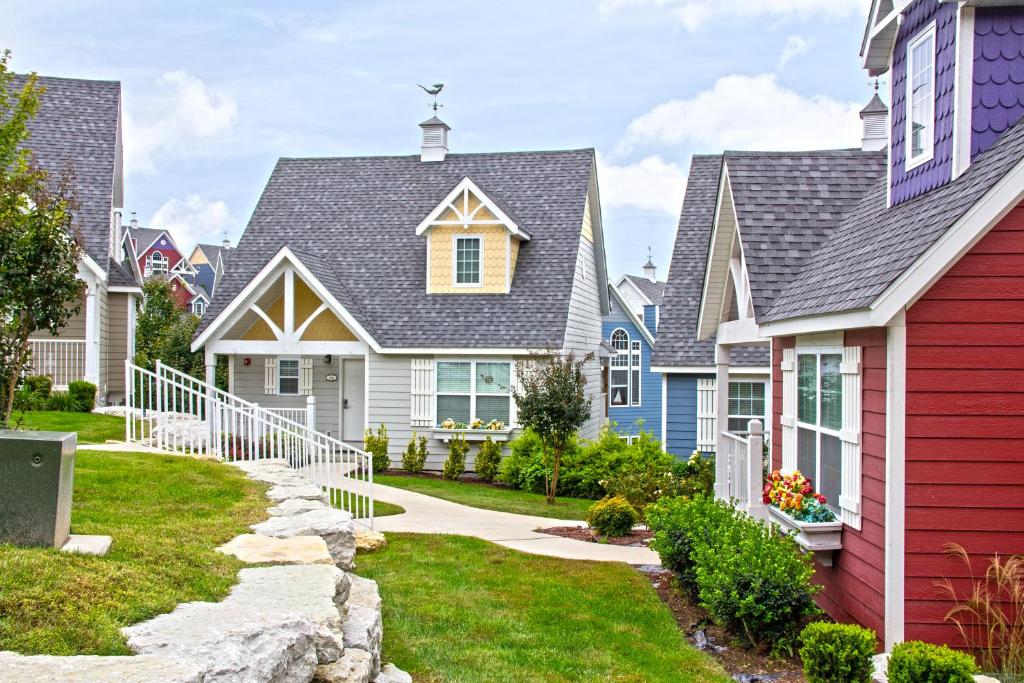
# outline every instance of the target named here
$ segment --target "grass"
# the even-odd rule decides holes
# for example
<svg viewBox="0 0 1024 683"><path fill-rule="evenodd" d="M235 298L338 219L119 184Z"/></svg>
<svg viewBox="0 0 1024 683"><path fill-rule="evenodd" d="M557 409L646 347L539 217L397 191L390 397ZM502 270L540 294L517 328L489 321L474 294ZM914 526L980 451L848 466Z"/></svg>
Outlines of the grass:
<svg viewBox="0 0 1024 683"><path fill-rule="evenodd" d="M224 465L173 456L79 451L76 461L72 529L73 533L112 535L115 542L108 556L100 558L65 554L51 549L30 549L0 546L0 650L13 650L28 654L70 655L75 654L119 655L130 654L118 629L169 611L182 601L216 601L225 597L243 563L214 549L266 516L265 487L247 479L241 471Z"/></svg>
<svg viewBox="0 0 1024 683"><path fill-rule="evenodd" d="M405 513L405 509L398 505L378 500L374 500L374 517L381 517L401 514Z"/></svg>
<svg viewBox="0 0 1024 683"><path fill-rule="evenodd" d="M46 411L27 411L24 415L19 428L24 430L74 432L78 432L78 444L102 444L108 440L125 441L125 418L120 416L86 413ZM16 425L21 413L15 412L12 417L12 426Z"/></svg>
<svg viewBox="0 0 1024 683"><path fill-rule="evenodd" d="M422 681L456 683L542 681L615 681L620 683L695 682L722 683L729 680L716 662L686 643L673 617L643 576L624 564L571 561L524 554L473 538L389 533L387 548L360 557L358 573L379 582L384 606L384 657Z"/></svg>
<svg viewBox="0 0 1024 683"><path fill-rule="evenodd" d="M555 504L547 505L544 495L512 489L500 488L477 483L454 481L422 476L374 474L374 483L408 490L476 508L558 519L575 520L584 520L594 501L574 498L556 498Z"/></svg>

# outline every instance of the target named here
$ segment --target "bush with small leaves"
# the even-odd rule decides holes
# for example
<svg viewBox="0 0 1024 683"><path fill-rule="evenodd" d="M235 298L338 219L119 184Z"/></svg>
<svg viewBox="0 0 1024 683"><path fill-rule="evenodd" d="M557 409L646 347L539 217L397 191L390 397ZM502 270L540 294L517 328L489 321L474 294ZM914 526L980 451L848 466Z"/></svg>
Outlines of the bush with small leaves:
<svg viewBox="0 0 1024 683"><path fill-rule="evenodd" d="M814 622L805 627L800 635L803 645L799 652L807 679L811 683L870 683L873 670L872 657L875 653L876 635L873 631L854 625L819 622Z"/></svg>
<svg viewBox="0 0 1024 683"><path fill-rule="evenodd" d="M386 471L390 467L389 446L389 438L385 425L381 424L376 434L369 428L366 431L364 439L364 447L367 453L371 455L373 472L378 473Z"/></svg>
<svg viewBox="0 0 1024 683"><path fill-rule="evenodd" d="M66 391L52 391L46 402L46 409L50 411L67 412L79 412L78 404L73 397Z"/></svg>
<svg viewBox="0 0 1024 683"><path fill-rule="evenodd" d="M414 431L407 447L402 456L402 461L403 469L410 473L418 473L422 471L425 464L427 453L427 441L426 437L418 436Z"/></svg>
<svg viewBox="0 0 1024 683"><path fill-rule="evenodd" d="M887 676L890 683L972 683L977 669L975 661L970 655L942 646L934 645L918 641L905 641L894 646L888 662Z"/></svg>
<svg viewBox="0 0 1024 683"><path fill-rule="evenodd" d="M95 402L97 389L96 385L86 381L72 381L68 387L68 392L77 406L78 412L91 412L95 407Z"/></svg>
<svg viewBox="0 0 1024 683"><path fill-rule="evenodd" d="M22 386L26 388L31 392L40 396L44 399L49 397L52 390L53 382L50 377L43 375L28 375L22 381Z"/></svg>
<svg viewBox="0 0 1024 683"><path fill-rule="evenodd" d="M588 524L603 536L616 537L628 535L639 520L638 513L628 500L621 496L605 497L593 505L590 509L587 520Z"/></svg>
<svg viewBox="0 0 1024 683"><path fill-rule="evenodd" d="M449 443L449 455L443 465L442 475L444 479L455 481L459 479L465 472L466 466L466 457L470 447L464 435L457 435L452 437Z"/></svg>
<svg viewBox="0 0 1024 683"><path fill-rule="evenodd" d="M487 483L493 482L498 472L501 462L501 445L495 442L489 436L480 444L478 454L475 461L475 473L480 480Z"/></svg>

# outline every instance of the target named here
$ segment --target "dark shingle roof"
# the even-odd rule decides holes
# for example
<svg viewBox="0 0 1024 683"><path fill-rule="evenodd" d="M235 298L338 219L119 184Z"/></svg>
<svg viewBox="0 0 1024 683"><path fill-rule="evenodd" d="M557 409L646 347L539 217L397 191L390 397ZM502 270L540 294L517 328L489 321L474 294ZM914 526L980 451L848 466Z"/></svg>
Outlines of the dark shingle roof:
<svg viewBox="0 0 1024 683"><path fill-rule="evenodd" d="M845 311L866 307L891 284L1000 179L1024 157L1024 124L1019 123L1001 137L992 148L982 154L957 180L887 210L885 177L878 180L856 208L806 264L760 321L778 320L807 315Z"/></svg>
<svg viewBox="0 0 1024 683"><path fill-rule="evenodd" d="M47 77L40 76L37 83L45 88L37 116L28 123L30 134L27 144L41 167L57 177L68 160L75 171L77 196L80 204L78 217L86 251L101 268L108 269L110 262L110 235L115 175L121 160L117 140L121 87L119 82ZM19 75L14 78L15 87L22 88L28 77Z"/></svg>
<svg viewBox="0 0 1024 683"><path fill-rule="evenodd" d="M652 366L714 366L714 341L696 341L696 331L706 262L716 205L722 165L722 155L695 155L692 159L685 196L673 250L652 360ZM768 349L764 347L738 347L733 350L731 364L739 366L768 366Z"/></svg>
<svg viewBox="0 0 1024 683"><path fill-rule="evenodd" d="M666 283L664 282L653 282L649 279L643 276L631 275L626 274L624 277L629 279L651 302L654 305L660 305L663 299Z"/></svg>
<svg viewBox="0 0 1024 683"><path fill-rule="evenodd" d="M225 247L221 245L199 244L197 246L205 255L212 267L215 267L217 261L220 255L221 251L225 249Z"/></svg>
<svg viewBox="0 0 1024 683"><path fill-rule="evenodd" d="M145 253L156 241L161 235L165 234L166 230L151 228L138 227L134 228L129 228L129 234L136 242L136 248L139 255Z"/></svg>
<svg viewBox="0 0 1024 683"><path fill-rule="evenodd" d="M863 118L866 114L888 113L888 108L876 92L867 105L860 111L860 116Z"/></svg>
<svg viewBox="0 0 1024 683"><path fill-rule="evenodd" d="M593 149L567 151L448 155L443 162L423 163L418 156L304 159L280 159L237 247L225 254L225 271L201 332L283 246L288 246L383 347L464 347L539 348L563 345L586 199L594 164ZM414 234L418 224L466 176L513 211L532 239L521 244L510 294L426 294L426 237Z"/></svg>
<svg viewBox="0 0 1024 683"><path fill-rule="evenodd" d="M757 320L769 310L782 290L792 282L807 260L818 251L846 215L853 210L879 177L884 175L885 156L883 152L866 152L859 150L830 150L807 152L726 152L724 156L732 191Z"/></svg>

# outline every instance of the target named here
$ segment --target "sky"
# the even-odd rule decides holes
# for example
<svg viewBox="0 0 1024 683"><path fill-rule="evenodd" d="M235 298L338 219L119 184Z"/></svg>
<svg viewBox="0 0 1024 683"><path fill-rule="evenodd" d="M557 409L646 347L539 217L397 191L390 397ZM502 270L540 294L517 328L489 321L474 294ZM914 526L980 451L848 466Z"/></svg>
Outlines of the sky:
<svg viewBox="0 0 1024 683"><path fill-rule="evenodd" d="M14 71L58 76L120 80L123 90L127 220L134 211L143 226L169 229L187 253L196 242L239 238L278 157L419 154L420 122L430 116L429 99L415 84L445 83L439 115L451 125L451 152L596 148L609 274L639 273L650 247L661 279L667 272L691 155L732 149L793 150L859 146L859 111L873 91L857 57L869 0L521 0L505 3L469 1L198 2L0 1L0 46L12 49Z"/></svg>

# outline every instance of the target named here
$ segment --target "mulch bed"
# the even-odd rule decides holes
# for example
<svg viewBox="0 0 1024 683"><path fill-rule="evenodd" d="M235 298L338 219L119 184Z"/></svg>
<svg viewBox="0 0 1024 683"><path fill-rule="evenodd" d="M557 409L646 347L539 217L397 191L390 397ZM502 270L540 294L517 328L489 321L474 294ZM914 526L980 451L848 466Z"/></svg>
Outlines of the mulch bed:
<svg viewBox="0 0 1024 683"><path fill-rule="evenodd" d="M631 534L619 537L605 537L598 534L590 528L579 526L564 526L536 529L537 532L569 538L582 541L621 546L627 546L644 547L648 546L653 535L649 530L643 529L634 530Z"/></svg>
<svg viewBox="0 0 1024 683"><path fill-rule="evenodd" d="M659 596L672 612L680 629L694 646L707 652L718 660L734 680L746 683L806 683L802 671L802 664L798 658L783 660L772 659L745 648L720 627L712 623L704 609L691 603L683 591L679 589L672 573L658 566L640 567L641 572L649 579Z"/></svg>

